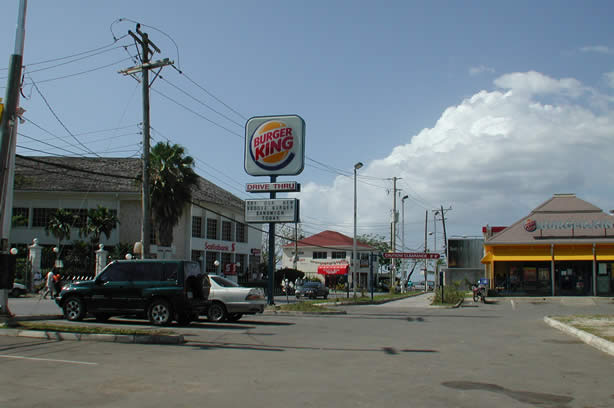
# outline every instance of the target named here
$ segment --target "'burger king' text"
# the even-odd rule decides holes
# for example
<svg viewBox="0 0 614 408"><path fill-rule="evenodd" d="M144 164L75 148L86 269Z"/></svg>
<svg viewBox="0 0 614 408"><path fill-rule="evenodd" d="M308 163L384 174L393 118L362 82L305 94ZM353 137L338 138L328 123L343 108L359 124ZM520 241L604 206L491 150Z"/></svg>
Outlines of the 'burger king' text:
<svg viewBox="0 0 614 408"><path fill-rule="evenodd" d="M288 127L278 129L263 134L259 136L254 137L253 142L255 160L258 160L279 152L289 151L293 146L293 141L292 128Z"/></svg>

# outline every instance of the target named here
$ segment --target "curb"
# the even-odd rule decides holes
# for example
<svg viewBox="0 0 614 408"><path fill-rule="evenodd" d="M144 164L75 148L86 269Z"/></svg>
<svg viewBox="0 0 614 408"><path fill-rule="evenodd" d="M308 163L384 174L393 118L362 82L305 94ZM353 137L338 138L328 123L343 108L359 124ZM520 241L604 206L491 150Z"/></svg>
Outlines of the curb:
<svg viewBox="0 0 614 408"><path fill-rule="evenodd" d="M22 337L37 338L49 340L66 341L91 341L121 343L150 344L181 344L185 343L184 335L125 335L103 334L92 334L52 331L29 330L9 329L0 329L0 336L7 336Z"/></svg>
<svg viewBox="0 0 614 408"><path fill-rule="evenodd" d="M614 343L582 330L578 329L546 316L545 315L544 320L545 323L566 333L577 337L585 343L601 351L614 356Z"/></svg>
<svg viewBox="0 0 614 408"><path fill-rule="evenodd" d="M281 315L344 315L348 313L345 311L314 311L310 312L298 311L284 311L280 310L278 311L272 311L266 312L263 314L272 315L276 315L280 314Z"/></svg>

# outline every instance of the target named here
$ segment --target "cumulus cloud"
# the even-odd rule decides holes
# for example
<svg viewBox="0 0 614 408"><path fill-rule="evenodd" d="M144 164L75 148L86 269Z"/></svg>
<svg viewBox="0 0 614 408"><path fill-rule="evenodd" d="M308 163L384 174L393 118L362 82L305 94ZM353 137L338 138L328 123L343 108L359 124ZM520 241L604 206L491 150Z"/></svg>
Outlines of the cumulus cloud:
<svg viewBox="0 0 614 408"><path fill-rule="evenodd" d="M614 88L614 72L611 72L604 74L606 81L609 87Z"/></svg>
<svg viewBox="0 0 614 408"><path fill-rule="evenodd" d="M573 78L556 79L537 72L503 74L493 82L497 89L480 91L445 110L432 128L423 129L406 144L395 147L388 156L370 162L360 171L361 175L384 178L394 175L400 177L399 186L411 198L406 215L408 247L423 241L424 211L434 205L452 206L453 210L448 213L448 234L480 235L482 225L509 225L524 216L555 193L574 192L581 198L607 210L612 206L614 182L611 177L611 158L614 152L611 136L614 132L614 110L594 111L579 102L575 97L585 91L585 87ZM351 235L353 184L352 178L338 177L333 186L307 184L301 194L302 205L315 215L326 214L340 226L333 228ZM382 225L381 233L387 234L392 199L381 186L364 180L359 185L359 233L374 231L361 229L360 225ZM553 103L544 103L537 97L545 94L556 96Z"/></svg>
<svg viewBox="0 0 614 408"><path fill-rule="evenodd" d="M471 76L475 76L479 75L483 73L493 73L495 72L494 68L489 67L482 65L478 66L472 67L469 68L469 73Z"/></svg>

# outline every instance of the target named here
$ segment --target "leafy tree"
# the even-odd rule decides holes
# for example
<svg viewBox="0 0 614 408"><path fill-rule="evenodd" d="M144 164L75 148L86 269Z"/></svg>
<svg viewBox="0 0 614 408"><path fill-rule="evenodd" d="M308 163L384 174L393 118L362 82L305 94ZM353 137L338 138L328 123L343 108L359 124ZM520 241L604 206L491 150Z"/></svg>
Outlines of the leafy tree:
<svg viewBox="0 0 614 408"><path fill-rule="evenodd" d="M60 208L55 213L51 215L48 223L45 229L47 235L51 234L58 239L58 247L63 240L70 238L71 229L74 223L75 219L73 214L68 210Z"/></svg>
<svg viewBox="0 0 614 408"><path fill-rule="evenodd" d="M171 246L173 239L173 227L177 225L186 205L191 202L192 194L192 188L197 184L198 176L193 170L194 160L191 156L187 156L183 147L176 144L171 145L167 142L160 142L151 149L150 160L151 209L154 222L158 232L157 237L161 246Z"/></svg>
<svg viewBox="0 0 614 408"><path fill-rule="evenodd" d="M379 252L378 261L379 265L391 265L391 259L385 258L382 255L383 253L391 251L391 247L389 243L383 235L373 234L363 234L357 236L357 241L370 246L374 248Z"/></svg>
<svg viewBox="0 0 614 408"><path fill-rule="evenodd" d="M87 213L87 220L84 226L80 228L81 237L91 237L91 241L92 245L97 245L100 241L102 234L104 234L108 240L111 233L120 221L117 216L107 208L103 207L99 205L96 209L89 209Z"/></svg>

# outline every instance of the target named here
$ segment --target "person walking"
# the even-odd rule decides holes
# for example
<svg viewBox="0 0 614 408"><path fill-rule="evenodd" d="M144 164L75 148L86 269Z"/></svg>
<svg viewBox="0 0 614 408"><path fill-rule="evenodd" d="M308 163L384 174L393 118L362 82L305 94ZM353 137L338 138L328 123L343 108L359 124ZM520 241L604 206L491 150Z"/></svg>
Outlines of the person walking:
<svg viewBox="0 0 614 408"><path fill-rule="evenodd" d="M50 294L52 299L54 298L55 292L55 281L54 276L55 274L53 269L51 270L50 270L46 276L46 283L45 287L41 296L41 298L46 299L48 294Z"/></svg>

